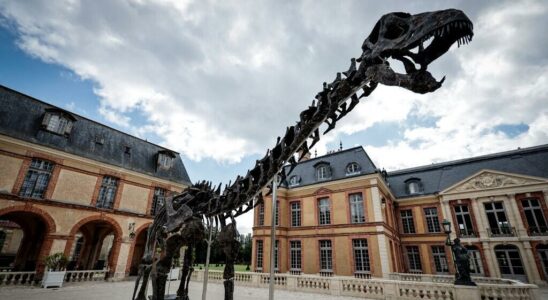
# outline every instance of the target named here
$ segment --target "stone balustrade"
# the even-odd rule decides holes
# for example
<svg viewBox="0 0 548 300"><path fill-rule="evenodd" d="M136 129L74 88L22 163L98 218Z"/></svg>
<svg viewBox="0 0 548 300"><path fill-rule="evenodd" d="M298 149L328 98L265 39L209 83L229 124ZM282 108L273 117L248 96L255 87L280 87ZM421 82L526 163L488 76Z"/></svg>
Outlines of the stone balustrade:
<svg viewBox="0 0 548 300"><path fill-rule="evenodd" d="M0 286L13 285L34 285L38 283L36 279L35 280L36 275L36 271L18 272L13 272L0 272Z"/></svg>
<svg viewBox="0 0 548 300"><path fill-rule="evenodd" d="M437 275L394 273L390 274L390 279L366 279L338 276L329 277L309 275L297 275L278 273L273 277L276 289L327 294L338 296L348 296L369 299L422 299L463 300L480 299L489 300L540 300L537 285L526 284L513 280L497 278L473 277L478 287L458 286L453 285L454 277L450 275ZM234 279L236 285L264 288L268 288L270 280L269 273L241 272L236 272ZM222 271L210 270L208 276L209 282L223 282ZM195 270L190 279L197 281L202 281L204 277L204 270Z"/></svg>
<svg viewBox="0 0 548 300"><path fill-rule="evenodd" d="M108 274L109 270L105 269L106 270L79 270L67 271L65 277L65 282L73 282L94 281L98 281L105 280Z"/></svg>

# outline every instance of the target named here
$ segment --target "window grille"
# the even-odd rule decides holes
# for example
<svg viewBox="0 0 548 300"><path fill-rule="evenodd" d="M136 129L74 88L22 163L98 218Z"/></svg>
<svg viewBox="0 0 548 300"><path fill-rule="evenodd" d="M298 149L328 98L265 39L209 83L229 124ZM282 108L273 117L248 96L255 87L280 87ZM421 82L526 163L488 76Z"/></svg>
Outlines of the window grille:
<svg viewBox="0 0 548 300"><path fill-rule="evenodd" d="M406 233L415 233L415 229L414 224L412 210L403 210L399 212L401 217L402 222L403 232Z"/></svg>
<svg viewBox="0 0 548 300"><path fill-rule="evenodd" d="M354 254L355 273L370 273L370 265L368 249L368 244L366 239L352 239Z"/></svg>
<svg viewBox="0 0 548 300"><path fill-rule="evenodd" d="M330 215L329 198L322 198L318 200L319 220L319 224L321 225L325 225L330 224Z"/></svg>
<svg viewBox="0 0 548 300"><path fill-rule="evenodd" d="M257 240L256 243L256 270L258 271L262 271L263 261L263 241L261 240Z"/></svg>
<svg viewBox="0 0 548 300"><path fill-rule="evenodd" d="M290 271L301 271L301 263L302 265L301 256L301 241L290 241L290 261L291 265L290 267Z"/></svg>
<svg viewBox="0 0 548 300"><path fill-rule="evenodd" d="M437 208L433 207L435 208L425 208L424 210L427 226L428 232L432 233L441 232L441 229L438 216Z"/></svg>
<svg viewBox="0 0 548 300"><path fill-rule="evenodd" d="M155 216L154 215L159 211L161 207L163 207L165 203L166 191L165 189L158 187L156 187L154 191L153 200L152 199L151 215Z"/></svg>
<svg viewBox="0 0 548 300"><path fill-rule="evenodd" d="M54 164L48 161L35 158L33 158L30 165L26 175L19 194L21 197L38 198L43 198L45 192L49 183Z"/></svg>
<svg viewBox="0 0 548 300"><path fill-rule="evenodd" d="M412 272L422 272L422 268L421 263L420 254L418 246L406 246L408 263L409 271Z"/></svg>
<svg viewBox="0 0 548 300"><path fill-rule="evenodd" d="M301 226L301 211L300 202L291 202L291 226L293 227L297 227Z"/></svg>
<svg viewBox="0 0 548 300"><path fill-rule="evenodd" d="M439 274L444 273L448 273L449 272L448 267L447 260L444 248L444 246L433 246L431 247L435 268L437 273Z"/></svg>
<svg viewBox="0 0 548 300"><path fill-rule="evenodd" d="M333 272L332 259L332 247L331 240L321 240L319 241L320 245L320 272Z"/></svg>
<svg viewBox="0 0 548 300"><path fill-rule="evenodd" d="M114 202L117 190L118 183L118 179L110 176L105 176L102 181L102 185L101 185L98 198L96 204L96 208L103 208L112 209Z"/></svg>
<svg viewBox="0 0 548 300"><path fill-rule="evenodd" d="M349 198L351 213L351 223L365 223L364 206L363 198L361 193L354 193L356 194L351 194L350 193Z"/></svg>

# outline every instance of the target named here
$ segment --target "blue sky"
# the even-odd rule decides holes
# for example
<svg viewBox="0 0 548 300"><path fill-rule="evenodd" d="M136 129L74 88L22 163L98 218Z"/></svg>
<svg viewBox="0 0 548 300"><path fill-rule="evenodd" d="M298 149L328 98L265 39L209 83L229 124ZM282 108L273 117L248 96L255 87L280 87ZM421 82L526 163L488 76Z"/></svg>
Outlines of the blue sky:
<svg viewBox="0 0 548 300"><path fill-rule="evenodd" d="M347 69L350 58L359 55L361 43L381 15L391 11L420 12L454 7L464 10L474 23L475 35L471 44L460 48L455 47L428 68L436 78L447 76L444 86L433 94L419 95L397 88L380 86L319 143L315 150L320 156L342 144L344 148L362 145L378 167L392 170L548 143L548 40L538 38L548 26L548 5L541 1L503 1L491 2L459 1L387 1L268 1L254 2L226 1L214 3L207 1L22 1L0 0L0 84L180 152L192 180L205 179L225 183L246 172L265 152L310 103L324 81L332 81L335 73ZM249 231L251 220L246 219L243 231Z"/></svg>

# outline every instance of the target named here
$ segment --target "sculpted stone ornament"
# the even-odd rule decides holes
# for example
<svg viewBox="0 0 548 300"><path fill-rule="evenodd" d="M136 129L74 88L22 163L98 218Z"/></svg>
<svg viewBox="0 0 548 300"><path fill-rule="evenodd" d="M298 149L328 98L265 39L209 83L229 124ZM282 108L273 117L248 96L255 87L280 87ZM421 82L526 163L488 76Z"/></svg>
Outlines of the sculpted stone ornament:
<svg viewBox="0 0 548 300"><path fill-rule="evenodd" d="M351 59L350 67L346 71L337 73L334 82L323 84L323 88L316 96L312 106L303 111L295 125L287 127L285 134L282 138L278 137L276 144L243 177L239 176L233 183L215 188L211 183L203 181L193 185L178 195L166 201L166 205L157 214L149 231L140 274L136 282L134 299L145 300L148 277L152 275L153 288L152 299L163 299L166 274L176 248L182 246L184 238L174 237L190 222L196 222L205 218L215 218L218 222L228 216L232 219L251 210L258 204L263 202L263 189L272 189L270 183L279 173L283 183L298 162L294 155L298 153L299 162L320 139L319 127L324 123L328 124L324 134L335 128L337 122L355 108L361 98L369 96L379 84L402 87L417 93L426 93L436 91L442 84L444 79L437 82L427 70L429 64L445 53L456 42L460 45L469 42L473 37L472 23L462 11L451 9L439 11L422 13L414 15L398 12L385 15L377 22L372 32L363 43L361 55L356 59ZM226 299L232 299L233 286L230 282L233 271L229 270L225 274ZM404 74L395 72L388 63L389 57L401 61L406 69ZM228 239L224 250L228 260L235 256L233 244ZM155 250L159 247L165 254L160 255ZM186 299L183 292L179 297Z"/></svg>

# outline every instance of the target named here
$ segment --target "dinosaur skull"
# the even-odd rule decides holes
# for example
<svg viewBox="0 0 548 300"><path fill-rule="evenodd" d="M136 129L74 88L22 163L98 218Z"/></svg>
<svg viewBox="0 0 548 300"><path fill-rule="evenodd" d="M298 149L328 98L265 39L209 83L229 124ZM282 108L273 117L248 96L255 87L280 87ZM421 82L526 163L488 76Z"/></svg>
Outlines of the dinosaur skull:
<svg viewBox="0 0 548 300"><path fill-rule="evenodd" d="M473 24L462 11L454 9L445 10L411 15L407 13L398 12L385 15L377 22L373 30L362 46L363 53L357 61L362 61L369 65L384 64L389 57L403 62L407 74L398 74L411 82L420 78L426 82L414 82L418 85L422 85L422 92L430 92L438 88L443 81L436 82L427 70L428 65L449 50L452 44L458 41L458 44L467 43L473 38ZM419 71L415 66L420 65Z"/></svg>

